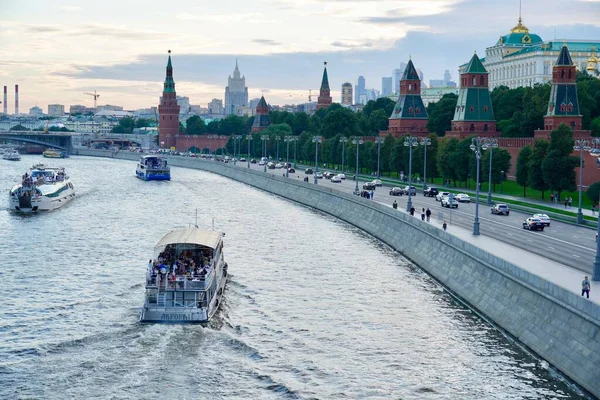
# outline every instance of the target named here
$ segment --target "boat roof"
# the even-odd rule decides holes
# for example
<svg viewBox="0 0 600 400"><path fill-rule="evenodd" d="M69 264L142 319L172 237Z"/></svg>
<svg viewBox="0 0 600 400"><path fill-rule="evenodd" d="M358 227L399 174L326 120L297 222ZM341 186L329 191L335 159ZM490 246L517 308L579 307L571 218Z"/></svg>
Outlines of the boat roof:
<svg viewBox="0 0 600 400"><path fill-rule="evenodd" d="M165 235L157 244L154 248L163 248L170 244L192 244L209 247L215 249L220 243L222 234L220 232L200 230L200 229L194 227L192 228L176 229Z"/></svg>
<svg viewBox="0 0 600 400"><path fill-rule="evenodd" d="M152 154L154 155L145 155L140 158L145 159L163 159L166 158L160 155L156 155Z"/></svg>

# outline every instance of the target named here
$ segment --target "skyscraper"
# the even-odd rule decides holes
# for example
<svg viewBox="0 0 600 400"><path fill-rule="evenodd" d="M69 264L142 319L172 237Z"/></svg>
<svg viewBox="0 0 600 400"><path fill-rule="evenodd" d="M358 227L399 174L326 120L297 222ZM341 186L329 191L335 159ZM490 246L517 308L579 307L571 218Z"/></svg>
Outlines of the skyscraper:
<svg viewBox="0 0 600 400"><path fill-rule="evenodd" d="M348 82L347 82L342 85L342 93L341 104L344 105L352 105L353 95L353 91L352 84Z"/></svg>
<svg viewBox="0 0 600 400"><path fill-rule="evenodd" d="M365 95L366 86L366 82L364 76L359 76L358 79L358 83L355 88L355 95L354 93L355 99L355 104L362 104L361 101L361 96Z"/></svg>
<svg viewBox="0 0 600 400"><path fill-rule="evenodd" d="M246 107L248 103L248 89L245 84L245 76L241 76L238 66L238 62L236 58L236 65L233 73L233 77L230 75L228 79L228 85L225 90L225 114L235 114L238 106Z"/></svg>
<svg viewBox="0 0 600 400"><path fill-rule="evenodd" d="M393 78L391 77L382 77L382 82L381 95L384 96L388 96L392 94L392 86Z"/></svg>
<svg viewBox="0 0 600 400"><path fill-rule="evenodd" d="M400 81L405 70L407 65L406 63L402 62L399 69L396 69L392 70L392 76L393 84L392 89L394 94L399 94L400 90Z"/></svg>
<svg viewBox="0 0 600 400"><path fill-rule="evenodd" d="M177 103L175 85L173 78L173 70L171 61L170 50L169 51L168 61L166 69L166 77L165 77L163 93L160 104L158 108L159 114L159 147L164 148L170 148L176 146L177 137L179 133L179 117L180 107Z"/></svg>

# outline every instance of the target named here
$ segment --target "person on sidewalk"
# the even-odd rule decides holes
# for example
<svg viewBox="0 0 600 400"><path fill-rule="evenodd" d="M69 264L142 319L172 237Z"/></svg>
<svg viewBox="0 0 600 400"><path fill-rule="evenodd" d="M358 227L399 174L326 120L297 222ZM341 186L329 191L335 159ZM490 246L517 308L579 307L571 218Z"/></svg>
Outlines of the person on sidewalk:
<svg viewBox="0 0 600 400"><path fill-rule="evenodd" d="M554 201L554 193L551 193L550 196L550 200L552 204Z"/></svg>
<svg viewBox="0 0 600 400"><path fill-rule="evenodd" d="M583 281L582 282L582 292L581 296L584 296L584 293L589 300L590 286L591 288L591 286L588 276L585 276Z"/></svg>
<svg viewBox="0 0 600 400"><path fill-rule="evenodd" d="M572 197L569 197L568 200L568 208L570 209L572 205Z"/></svg>
<svg viewBox="0 0 600 400"><path fill-rule="evenodd" d="M410 213L411 216L414 216L415 210L414 206L411 206Z"/></svg>
<svg viewBox="0 0 600 400"><path fill-rule="evenodd" d="M595 207L596 207L594 203L592 203L591 207L592 215L595 216Z"/></svg>
<svg viewBox="0 0 600 400"><path fill-rule="evenodd" d="M568 198L565 198L564 202L565 210L567 208L568 204Z"/></svg>
<svg viewBox="0 0 600 400"><path fill-rule="evenodd" d="M424 221L425 221L425 208L422 208L421 216L421 220Z"/></svg>
<svg viewBox="0 0 600 400"><path fill-rule="evenodd" d="M442 226L444 231L447 231L447 223L444 221Z"/></svg>
<svg viewBox="0 0 600 400"><path fill-rule="evenodd" d="M393 209L397 209L398 207L396 200L394 200L392 207L393 205Z"/></svg>
<svg viewBox="0 0 600 400"><path fill-rule="evenodd" d="M426 218L427 222L430 222L431 212L432 211L428 208L427 207L426 214Z"/></svg>

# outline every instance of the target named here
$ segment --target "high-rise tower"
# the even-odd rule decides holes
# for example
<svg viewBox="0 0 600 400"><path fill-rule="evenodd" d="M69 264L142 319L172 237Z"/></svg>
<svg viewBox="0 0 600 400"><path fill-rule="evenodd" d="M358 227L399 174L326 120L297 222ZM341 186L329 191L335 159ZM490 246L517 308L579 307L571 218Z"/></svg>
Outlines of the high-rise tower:
<svg viewBox="0 0 600 400"><path fill-rule="evenodd" d="M406 135L418 136L423 137L429 134L426 127L428 120L428 114L421 97L421 80L411 60L409 60L399 83L399 96L389 120L389 132L395 137ZM381 134L388 134L386 132Z"/></svg>
<svg viewBox="0 0 600 400"><path fill-rule="evenodd" d="M342 85L342 89L341 104L344 105L348 105L348 106L352 105L353 99L353 91L352 84L348 82L346 82Z"/></svg>
<svg viewBox="0 0 600 400"><path fill-rule="evenodd" d="M317 110L327 108L332 104L332 98L330 95L330 89L328 81L327 69L326 68L327 62L324 62L324 68L321 86L317 104L316 108Z"/></svg>
<svg viewBox="0 0 600 400"><path fill-rule="evenodd" d="M171 61L170 50L169 51L168 61L166 69L166 77L165 77L163 93L160 105L158 106L159 116L159 146L162 148L167 148L176 147L177 141L179 134L179 115L180 107L177 103L175 85L173 78L173 70Z"/></svg>
<svg viewBox="0 0 600 400"><path fill-rule="evenodd" d="M256 109L256 113L254 121L251 130L252 133L259 132L267 128L270 123L268 106L263 95L261 98L258 103Z"/></svg>
<svg viewBox="0 0 600 400"><path fill-rule="evenodd" d="M486 136L499 136L499 132L496 132L496 122L494 116L488 85L488 73L475 52L461 76L461 83L451 131L446 133L446 136L462 138L473 135Z"/></svg>
<svg viewBox="0 0 600 400"><path fill-rule="evenodd" d="M225 90L225 114L235 114L237 107L246 107L248 103L248 89L245 84L245 76L242 76L238 67L238 62L236 58L236 63L233 75L228 77L228 85Z"/></svg>

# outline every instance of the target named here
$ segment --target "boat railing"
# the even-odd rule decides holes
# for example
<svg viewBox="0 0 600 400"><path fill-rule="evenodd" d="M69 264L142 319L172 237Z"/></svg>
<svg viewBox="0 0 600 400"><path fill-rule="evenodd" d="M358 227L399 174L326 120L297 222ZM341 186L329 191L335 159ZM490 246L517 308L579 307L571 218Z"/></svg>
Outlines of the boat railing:
<svg viewBox="0 0 600 400"><path fill-rule="evenodd" d="M146 279L146 288L156 288L164 290L203 290L207 288L207 284L210 283L212 271L204 276L190 278L187 276L179 276L174 280L164 277L164 279L160 273L155 277L150 276Z"/></svg>

